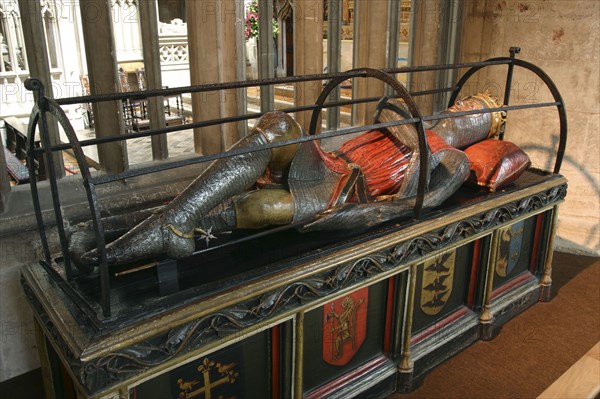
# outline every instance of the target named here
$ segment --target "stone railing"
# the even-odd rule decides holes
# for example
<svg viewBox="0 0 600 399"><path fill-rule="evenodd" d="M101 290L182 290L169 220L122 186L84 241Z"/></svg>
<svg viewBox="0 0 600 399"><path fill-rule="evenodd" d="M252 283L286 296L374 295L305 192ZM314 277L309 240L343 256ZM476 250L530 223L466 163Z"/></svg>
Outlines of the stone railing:
<svg viewBox="0 0 600 399"><path fill-rule="evenodd" d="M162 74L163 86L176 87L190 85L189 70L189 57L187 31L186 24L181 21L176 19L169 24L163 23L159 23L159 49Z"/></svg>
<svg viewBox="0 0 600 399"><path fill-rule="evenodd" d="M159 48L161 65L183 64L188 64L189 60L188 53L188 49L187 36L171 36L167 37L159 37Z"/></svg>

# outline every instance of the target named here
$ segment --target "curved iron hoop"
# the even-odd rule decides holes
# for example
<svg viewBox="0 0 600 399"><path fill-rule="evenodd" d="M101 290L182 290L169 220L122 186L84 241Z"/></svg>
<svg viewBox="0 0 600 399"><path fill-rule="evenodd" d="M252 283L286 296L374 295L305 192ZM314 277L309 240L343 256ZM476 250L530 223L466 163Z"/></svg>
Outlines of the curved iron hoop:
<svg viewBox="0 0 600 399"><path fill-rule="evenodd" d="M380 70L369 68L359 68L348 71L349 74L355 73L356 77L371 78L375 78L382 81L392 87L400 98L404 100L413 118L417 118L416 126L418 137L420 157L419 176L414 212L417 219L420 217L424 199L428 169L429 162L426 138L422 117L416 104L404 86L396 79L391 75ZM318 118L324 104L329 95L339 84L348 79L348 76L332 78L326 85L314 104L318 107L313 110L309 127L309 135L315 135L317 128Z"/></svg>
<svg viewBox="0 0 600 399"><path fill-rule="evenodd" d="M48 102L45 96L44 87L41 81L37 79L27 79L24 85L28 89L36 92L37 96L36 101L36 105L32 111L33 113L30 117L31 126L28 126L26 145L29 149L28 154L33 154L33 149L35 146L35 128L40 122L40 136L47 166L53 207L56 220L56 224L59 234L59 239L63 253L68 250L68 245L65 238L65 231L60 204L57 179L55 173L55 165L49 136L48 135L48 122L46 117L46 113L48 109ZM37 203L39 209L35 211L38 222L38 227L41 233L45 233L39 200L38 196ZM28 156L30 174L30 181L35 181L36 177L33 156ZM67 279L71 279L73 274L70 260L68 257L64 259L65 270ZM42 239L44 254L48 263L51 261L47 239Z"/></svg>
<svg viewBox="0 0 600 399"><path fill-rule="evenodd" d="M30 189L36 218L41 242L45 260L49 265L51 262L51 257L47 237L45 232L40 200L37 188L37 182L35 164L35 159L33 150L35 146L35 131L39 120L40 114L38 105L36 103L33 107L28 124L26 148L28 148L27 155L27 163L30 179Z"/></svg>
<svg viewBox="0 0 600 399"><path fill-rule="evenodd" d="M40 119L44 119L43 113L47 112L54 117L63 129L72 147L79 168L83 178L83 183L87 196L91 212L93 226L99 251L101 286L106 288L101 290L103 313L106 317L110 317L109 284L109 278L105 247L104 230L102 225L100 207L95 187L91 182L92 177L82 149L74 130L62 108L54 100L44 96L44 85L37 79L26 79L25 86L28 90L37 91L38 95L38 103L34 107L31 114L27 137L28 143L28 159L30 174L35 173L33 160L34 148L34 137L37 124ZM31 177L30 182L36 217L42 238L46 259L50 263L50 257L47 240L45 235L36 179ZM47 129L41 129L41 136L50 171L55 170L52 161L50 143L46 133ZM57 215L57 225L61 232L60 237L65 237L62 215L58 206ZM66 243L62 243L64 260L69 263L68 246L65 248ZM59 205L55 202L55 208Z"/></svg>
<svg viewBox="0 0 600 399"><path fill-rule="evenodd" d="M496 57L485 61L505 61L507 65L513 64L528 70L534 73L541 78L548 88L553 96L554 100L558 103L557 110L559 115L560 131L559 145L557 151L554 169L553 173L559 174L566 148L567 140L567 121L566 112L563 99L558 89L550 77L539 67L529 62L514 58L506 57ZM453 105L467 80L478 71L489 65L471 67L461 78L457 83L449 101L449 107Z"/></svg>

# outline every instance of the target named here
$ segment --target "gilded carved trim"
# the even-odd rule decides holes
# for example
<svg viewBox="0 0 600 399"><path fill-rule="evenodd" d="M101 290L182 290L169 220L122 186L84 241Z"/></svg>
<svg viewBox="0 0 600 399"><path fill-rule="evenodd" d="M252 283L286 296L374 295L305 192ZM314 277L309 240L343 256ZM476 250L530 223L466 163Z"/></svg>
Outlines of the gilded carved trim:
<svg viewBox="0 0 600 399"><path fill-rule="evenodd" d="M410 240L398 244L390 254L395 262L403 262L426 255L449 245L461 239L467 238L485 230L490 229L510 221L520 216L544 207L552 203L562 200L566 196L567 186L561 185L544 192L490 210L486 212L464 220L454 223L432 233L425 234Z"/></svg>
<svg viewBox="0 0 600 399"><path fill-rule="evenodd" d="M300 311L311 303L348 288L369 282L378 276L430 254L447 248L461 241L504 224L516 218L558 202L566 196L567 185L564 184L456 222L431 232L401 242L363 257L339 264L323 272L290 283L259 296L220 310L133 345L87 362L82 362L75 358L33 293L26 280L22 280L25 291L45 329L71 367L72 374L90 392L96 392L118 384L180 355L197 351L203 347L224 337L237 334L261 322L293 310Z"/></svg>

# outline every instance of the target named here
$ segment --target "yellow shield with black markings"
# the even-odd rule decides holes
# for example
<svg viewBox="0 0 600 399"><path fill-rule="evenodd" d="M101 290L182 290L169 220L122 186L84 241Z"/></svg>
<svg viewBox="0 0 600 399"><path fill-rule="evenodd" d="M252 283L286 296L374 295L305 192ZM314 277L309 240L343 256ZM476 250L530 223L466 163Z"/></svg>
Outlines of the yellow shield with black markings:
<svg viewBox="0 0 600 399"><path fill-rule="evenodd" d="M420 306L422 311L428 315L436 315L441 311L447 302L452 292L456 254L456 250L452 250L441 254L425 262L423 268L423 274L421 292L421 301Z"/></svg>

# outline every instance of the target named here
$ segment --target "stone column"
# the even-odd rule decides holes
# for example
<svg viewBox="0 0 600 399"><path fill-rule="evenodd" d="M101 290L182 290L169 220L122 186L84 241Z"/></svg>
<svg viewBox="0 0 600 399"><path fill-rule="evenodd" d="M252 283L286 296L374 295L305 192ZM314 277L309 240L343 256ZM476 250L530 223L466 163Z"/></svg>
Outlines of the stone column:
<svg viewBox="0 0 600 399"><path fill-rule="evenodd" d="M82 23L82 30L86 51L86 58L91 95L119 92L119 82L112 24L111 0L80 0ZM95 133L97 138L111 136L124 133L121 101L109 101L93 104L94 122ZM101 168L109 173L118 173L127 169L128 165L126 146L123 142L114 142L98 145L98 155Z"/></svg>
<svg viewBox="0 0 600 399"><path fill-rule="evenodd" d="M442 14L443 0L423 0L413 2L413 21L411 34L410 53L410 66L416 66L431 65L439 63L438 52L440 44L440 36L442 32ZM410 79L409 91L419 91L433 89L436 85L439 75L437 71L430 71L411 74ZM413 97L422 115L429 115L433 113L434 109L434 96L429 95L423 96Z"/></svg>
<svg viewBox="0 0 600 399"><path fill-rule="evenodd" d="M323 1L307 0L296 2L294 6L294 75L319 74L323 72ZM322 81L313 81L315 82L298 83L295 87L295 105L301 105L314 104L322 89ZM296 114L296 119L306 132L309 126L311 116L311 112L301 112Z"/></svg>
<svg viewBox="0 0 600 399"><path fill-rule="evenodd" d="M460 0L448 0L444 2L440 12L443 17L441 21L441 26L438 38L439 46L438 44L437 64L453 64L458 62L460 46L461 46L461 33L462 17L464 10L464 3ZM456 68L451 70L439 71L437 78L437 88L444 88L453 87L458 79ZM435 111L446 109L451 93L448 92L444 93L439 93L434 96Z"/></svg>
<svg viewBox="0 0 600 399"><path fill-rule="evenodd" d="M195 0L186 2L189 51L190 76L192 85L222 82L229 82L238 80L237 72L238 55L236 49L236 0ZM237 115L237 90L226 90L224 91L192 94L193 118L194 122ZM237 141L238 135L238 123L230 123L225 125L217 125L194 130L194 141L195 151L204 155L224 151Z"/></svg>
<svg viewBox="0 0 600 399"><path fill-rule="evenodd" d="M236 24L235 28L236 34L236 59L241 61L236 62L237 73L236 75L238 80L243 81L247 80L246 71L246 50L245 25L243 22L245 19L244 0L236 0ZM237 89L237 111L238 115L244 115L247 111L247 88ZM238 124L238 140L247 135L248 127L248 121L240 121Z"/></svg>
<svg viewBox="0 0 600 399"><path fill-rule="evenodd" d="M526 3L501 2L489 1L465 2L460 62L482 61L494 57L509 57L509 46L521 46L522 52L516 57L537 65L547 73L558 88L567 108L568 141L567 152L560 173L569 180L569 192L566 200L560 207L556 241L557 249L598 256L600 238L598 204L600 169L599 149L600 145L600 109L598 105L598 88L600 84L600 60L597 49L600 36L598 25L600 18L600 3L596 1L574 0L566 2L560 0ZM516 144L528 154L533 164L546 170L553 170L559 137L558 116L554 107L508 112L505 139ZM515 68L511 87L510 106L554 101L542 80L523 68ZM469 82L461 96L485 89L502 101L505 94L506 66L482 69Z"/></svg>
<svg viewBox="0 0 600 399"><path fill-rule="evenodd" d="M49 61L44 30L44 25L41 12L40 1L25 1L21 0L19 3L19 9L21 16L22 25L30 76L37 78L41 81L45 88L45 96L53 99L52 78L51 80ZM57 122L53 117L48 117L48 130L50 142L52 145L60 143L59 131ZM54 173L57 178L64 176L64 164L61 152L53 152ZM45 169L49 173L51 173L47 163Z"/></svg>
<svg viewBox="0 0 600 399"><path fill-rule="evenodd" d="M398 53L401 18L400 12L401 6L401 1L388 1L388 11L387 22L388 26L387 31L387 55L386 68L396 68L397 66ZM388 86L385 89L386 94L390 95L394 93L394 90Z"/></svg>
<svg viewBox="0 0 600 399"><path fill-rule="evenodd" d="M354 68L366 67L375 68L385 68L387 56L387 26L388 1L357 1L355 7L354 55ZM374 79L356 78L353 83L353 98L364 98L384 95L384 83ZM371 124L376 107L376 102L367 104L359 104L353 107L353 124Z"/></svg>
<svg viewBox="0 0 600 399"><path fill-rule="evenodd" d="M342 15L342 0L328 0L328 13L327 52L327 65L329 73L334 73L341 72L341 37ZM327 109L327 129L335 129L339 126L340 112L340 108L336 107ZM330 101L338 101L340 98L340 90L338 86L330 95Z"/></svg>
<svg viewBox="0 0 600 399"><path fill-rule="evenodd" d="M146 84L148 90L162 89L162 82L160 60L160 55L158 41L158 25L157 4L156 0L141 0L139 3L140 23L143 46L144 68ZM150 123L150 128L155 129L165 127L165 117L163 97L156 97L148 98L148 112ZM151 140L152 144L152 154L154 160L159 160L168 158L168 147L166 134L158 136L152 136Z"/></svg>
<svg viewBox="0 0 600 399"><path fill-rule="evenodd" d="M259 0L259 20L258 71L259 79L273 78L275 74L274 60L275 52L272 30L273 0ZM260 86L261 112L270 111L274 109L274 85Z"/></svg>

